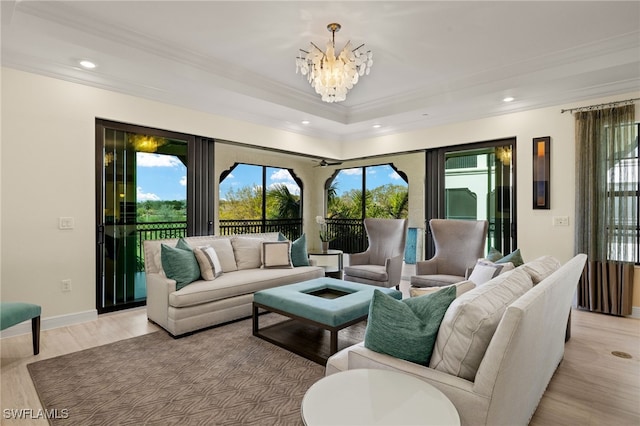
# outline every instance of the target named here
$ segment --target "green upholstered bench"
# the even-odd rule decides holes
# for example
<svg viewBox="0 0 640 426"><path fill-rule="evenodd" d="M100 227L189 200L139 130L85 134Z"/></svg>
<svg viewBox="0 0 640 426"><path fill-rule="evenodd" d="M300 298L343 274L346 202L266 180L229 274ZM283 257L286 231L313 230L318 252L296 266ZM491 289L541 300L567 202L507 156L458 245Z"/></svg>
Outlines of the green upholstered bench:
<svg viewBox="0 0 640 426"><path fill-rule="evenodd" d="M38 305L20 302L0 302L0 330L5 330L5 329L31 319L32 323L32 332L33 352L36 356L39 352L40 320L41 311L41 307Z"/></svg>
<svg viewBox="0 0 640 426"><path fill-rule="evenodd" d="M323 277L295 284L281 286L259 291L253 294L253 335L285 348L314 361L323 364L329 356L337 352L338 348L338 331L366 319L374 290L380 290L399 300L403 297L401 292L392 288L385 288L341 280L327 277ZM328 330L330 334L329 351L328 356L308 351L304 343L296 342L294 338L284 342L281 338L287 336L284 330L285 322L276 324L259 329L259 309L277 313L293 319L297 322L323 329ZM297 331L291 335L301 333Z"/></svg>

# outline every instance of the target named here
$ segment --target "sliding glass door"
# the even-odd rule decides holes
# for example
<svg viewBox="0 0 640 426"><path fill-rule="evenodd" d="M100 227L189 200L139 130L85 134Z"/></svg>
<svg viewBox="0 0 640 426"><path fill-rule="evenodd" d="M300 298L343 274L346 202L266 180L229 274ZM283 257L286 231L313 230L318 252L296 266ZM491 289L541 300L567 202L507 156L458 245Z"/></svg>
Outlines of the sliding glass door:
<svg viewBox="0 0 640 426"><path fill-rule="evenodd" d="M207 141L193 136L99 120L96 124L96 190L97 264L96 278L97 311L101 313L142 305L146 303L146 285L144 271L143 241L147 239L163 239L208 233L212 221L213 199L208 197L209 186L208 179L200 179L204 172L205 178L212 169L213 158L208 158ZM211 165L210 169L202 165Z"/></svg>
<svg viewBox="0 0 640 426"><path fill-rule="evenodd" d="M516 247L515 222L515 139L502 140L461 146L441 148L427 152L427 190L426 213L427 221L432 218L439 218L469 220L486 220L490 223L486 248L493 247L504 253L508 253ZM427 232L427 259L433 255L434 250L430 234Z"/></svg>

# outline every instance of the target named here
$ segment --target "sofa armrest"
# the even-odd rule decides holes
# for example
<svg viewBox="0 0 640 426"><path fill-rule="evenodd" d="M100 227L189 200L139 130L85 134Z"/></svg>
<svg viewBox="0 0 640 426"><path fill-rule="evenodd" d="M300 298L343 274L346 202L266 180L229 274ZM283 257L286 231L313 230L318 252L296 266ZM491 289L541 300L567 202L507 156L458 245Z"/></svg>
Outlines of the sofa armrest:
<svg viewBox="0 0 640 426"><path fill-rule="evenodd" d="M431 260L419 261L416 264L416 275L437 275L437 261L434 259L429 259Z"/></svg>
<svg viewBox="0 0 640 426"><path fill-rule="evenodd" d="M349 265L362 265L369 264L369 254L367 251L359 253L354 253L349 255Z"/></svg>
<svg viewBox="0 0 640 426"><path fill-rule="evenodd" d="M451 401L457 409L462 425L479 424L485 424L490 403L490 395L479 394L473 382L424 366L403 360L384 354L375 352L365 348L363 342L345 349L348 353L348 369L366 368L373 369L384 369L412 375L432 385L445 394Z"/></svg>
<svg viewBox="0 0 640 426"><path fill-rule="evenodd" d="M176 281L168 278L162 274L154 273L146 273L147 302L147 313L148 319L154 322L167 330L168 324L169 293L176 291Z"/></svg>

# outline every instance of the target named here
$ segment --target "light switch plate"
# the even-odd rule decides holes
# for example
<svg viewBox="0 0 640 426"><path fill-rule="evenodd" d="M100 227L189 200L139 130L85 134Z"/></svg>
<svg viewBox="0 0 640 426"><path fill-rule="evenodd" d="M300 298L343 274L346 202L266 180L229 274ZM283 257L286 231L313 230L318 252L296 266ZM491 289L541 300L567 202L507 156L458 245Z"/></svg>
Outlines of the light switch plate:
<svg viewBox="0 0 640 426"><path fill-rule="evenodd" d="M69 230L74 228L74 218L72 217L60 217L59 220L59 229L64 230Z"/></svg>
<svg viewBox="0 0 640 426"><path fill-rule="evenodd" d="M567 216L554 216L553 219L553 226L569 226L569 217Z"/></svg>

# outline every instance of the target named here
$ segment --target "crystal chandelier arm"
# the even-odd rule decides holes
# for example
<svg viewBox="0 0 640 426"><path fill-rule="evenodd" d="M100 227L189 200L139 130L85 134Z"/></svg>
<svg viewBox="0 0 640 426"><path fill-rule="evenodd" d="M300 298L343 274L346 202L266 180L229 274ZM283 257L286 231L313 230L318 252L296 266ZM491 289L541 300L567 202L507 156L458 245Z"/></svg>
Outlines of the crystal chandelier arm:
<svg viewBox="0 0 640 426"><path fill-rule="evenodd" d="M315 43L311 42L310 44L314 47L321 53L322 53L323 56L327 56L324 54L326 53L322 51ZM301 48L300 50L302 50ZM308 51L307 53L309 53Z"/></svg>

